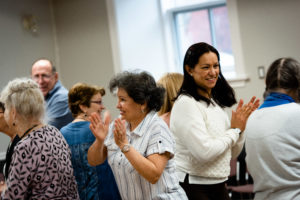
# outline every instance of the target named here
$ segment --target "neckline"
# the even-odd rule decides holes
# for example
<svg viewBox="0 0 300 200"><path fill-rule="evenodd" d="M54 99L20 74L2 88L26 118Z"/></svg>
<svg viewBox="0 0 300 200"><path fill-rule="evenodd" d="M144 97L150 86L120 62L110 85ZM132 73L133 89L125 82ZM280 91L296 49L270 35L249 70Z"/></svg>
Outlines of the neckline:
<svg viewBox="0 0 300 200"><path fill-rule="evenodd" d="M24 134L19 138L22 139L34 128L38 126L38 124L34 124L34 125L25 131Z"/></svg>

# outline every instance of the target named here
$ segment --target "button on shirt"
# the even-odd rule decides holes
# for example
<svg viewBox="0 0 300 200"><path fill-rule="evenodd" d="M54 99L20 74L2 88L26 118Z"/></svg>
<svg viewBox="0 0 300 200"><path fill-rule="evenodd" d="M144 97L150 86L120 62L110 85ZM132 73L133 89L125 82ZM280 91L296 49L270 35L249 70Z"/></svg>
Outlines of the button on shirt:
<svg viewBox="0 0 300 200"><path fill-rule="evenodd" d="M104 143L108 151L108 161L114 174L122 199L126 199L130 200L135 199L143 199L147 200L154 199L178 199L182 200L187 199L186 195L182 188L179 185L179 181L175 172L175 163L173 159L175 147L175 142L172 135L164 121L158 117L156 113L153 111L148 113L141 123L131 133L128 122L126 125L126 132L128 140L132 147L145 157L156 153L161 154L168 152L170 153L171 157L166 166L160 178L156 184L152 184L140 175L130 163L120 149L115 143L113 133L113 122L110 127L108 135Z"/></svg>

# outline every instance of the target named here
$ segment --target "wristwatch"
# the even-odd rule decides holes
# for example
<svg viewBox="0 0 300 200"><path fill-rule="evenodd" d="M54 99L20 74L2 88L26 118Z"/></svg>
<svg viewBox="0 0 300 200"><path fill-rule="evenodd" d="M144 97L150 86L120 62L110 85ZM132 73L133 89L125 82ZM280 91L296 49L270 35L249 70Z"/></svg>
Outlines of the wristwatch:
<svg viewBox="0 0 300 200"><path fill-rule="evenodd" d="M130 144L126 144L122 147L121 152L124 153L125 153L129 151L131 146Z"/></svg>
<svg viewBox="0 0 300 200"><path fill-rule="evenodd" d="M242 132L240 128L235 128L233 129L237 132L235 133L241 134L241 132Z"/></svg>

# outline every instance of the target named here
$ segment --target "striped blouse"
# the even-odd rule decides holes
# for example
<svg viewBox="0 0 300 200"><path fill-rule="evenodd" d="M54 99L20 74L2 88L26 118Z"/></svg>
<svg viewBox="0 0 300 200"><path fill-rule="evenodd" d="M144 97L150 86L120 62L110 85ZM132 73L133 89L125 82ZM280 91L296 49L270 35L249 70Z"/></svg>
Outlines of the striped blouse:
<svg viewBox="0 0 300 200"><path fill-rule="evenodd" d="M165 122L153 112L148 113L141 123L131 132L128 123L126 123L127 133L128 140L132 147L145 157L156 153L161 154L168 152L171 154L171 158L168 162L160 178L156 184L152 184L140 175L130 163L120 149L115 143L113 133L113 123L111 124L108 135L104 144L106 145L108 152L108 161L114 174L121 196L123 200L135 200L146 199L144 200L157 199L183 200L187 199L186 195L182 188L179 185L179 181L175 171L175 163L173 158L175 147L175 141Z"/></svg>

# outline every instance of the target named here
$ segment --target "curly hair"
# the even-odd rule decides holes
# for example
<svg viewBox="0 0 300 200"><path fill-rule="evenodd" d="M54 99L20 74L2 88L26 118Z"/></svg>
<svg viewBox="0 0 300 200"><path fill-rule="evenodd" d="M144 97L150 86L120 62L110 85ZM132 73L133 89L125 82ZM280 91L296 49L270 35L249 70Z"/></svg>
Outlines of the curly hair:
<svg viewBox="0 0 300 200"><path fill-rule="evenodd" d="M116 88L120 88L124 89L131 98L138 104L142 104L146 103L149 111L153 110L158 111L163 104L164 94L165 90L162 86L157 86L154 78L148 73L144 71L140 72L132 72L126 71L118 74L110 80L109 87L112 93Z"/></svg>
<svg viewBox="0 0 300 200"><path fill-rule="evenodd" d="M1 99L0 101L4 103L5 107L9 112L11 108L15 108L17 113L21 116L23 120L32 119L36 119L42 121L45 112L44 101L44 97L37 83L32 80L28 78L16 78L8 83L2 91L1 94Z"/></svg>
<svg viewBox="0 0 300 200"><path fill-rule="evenodd" d="M75 118L80 114L84 112L81 110L79 105L84 105L88 107L90 107L90 103L91 99L94 95L100 93L102 97L103 96L105 95L105 89L101 87L92 85L90 85L83 83L76 83L76 84L72 86L72 87L69 91L68 95L68 99L69 107L71 111L74 118Z"/></svg>

